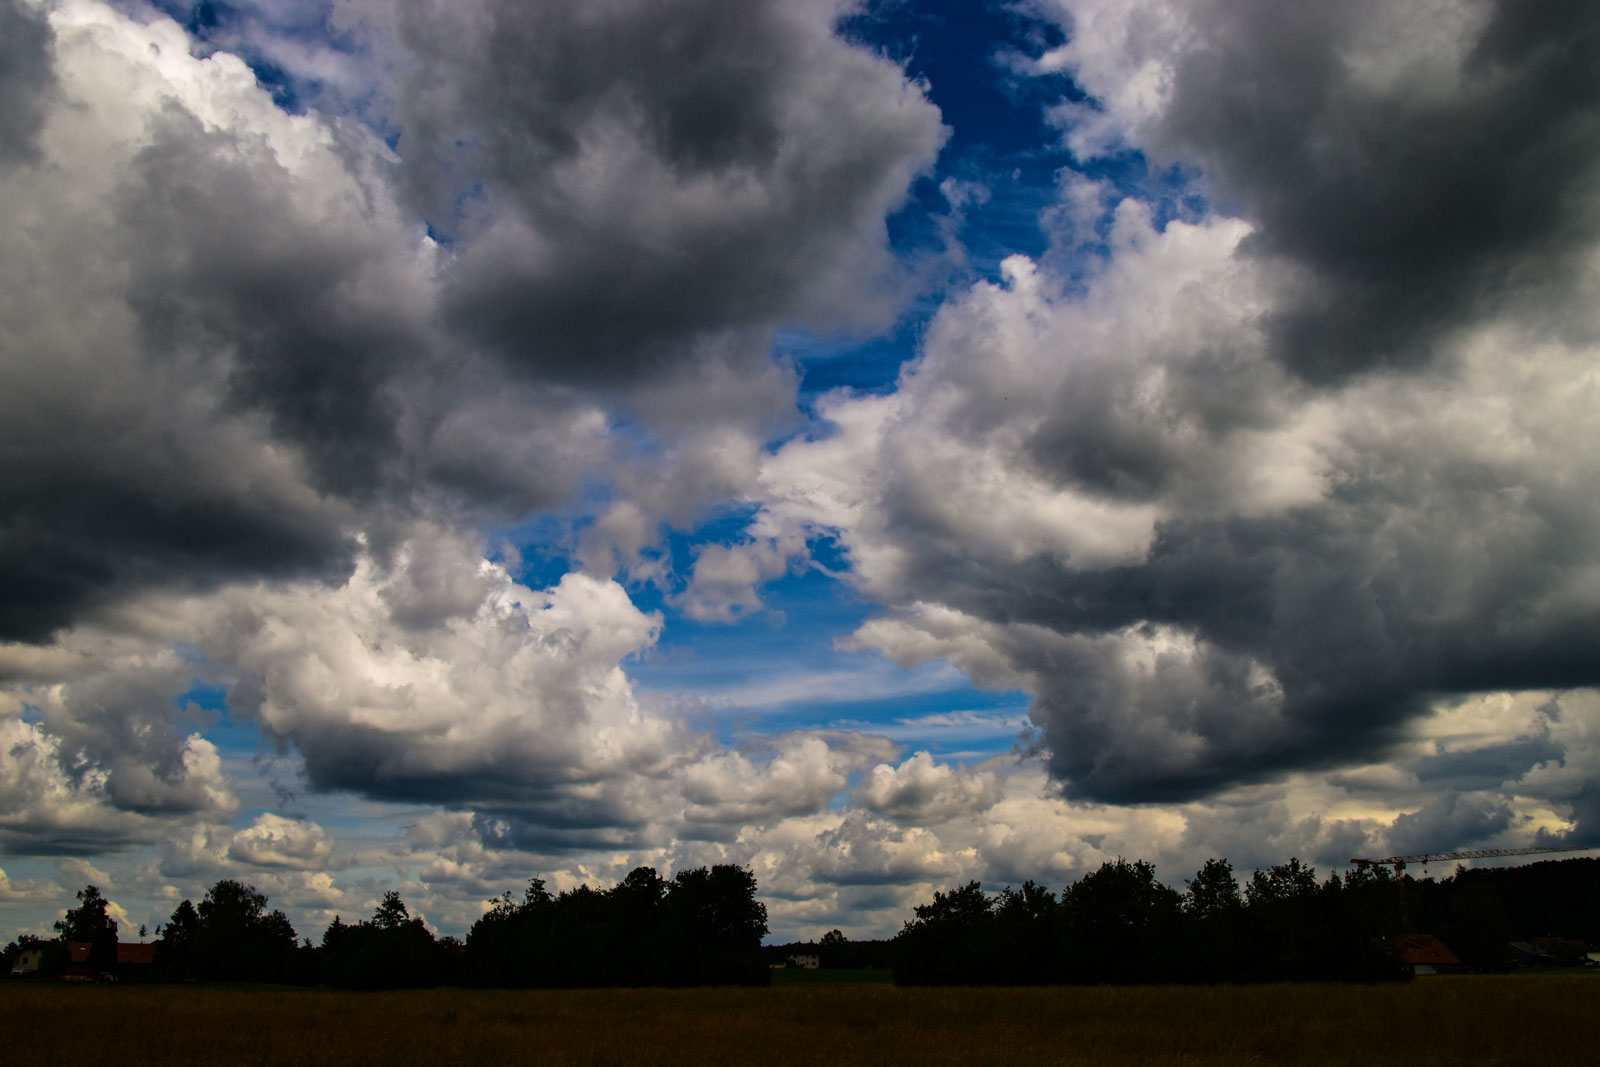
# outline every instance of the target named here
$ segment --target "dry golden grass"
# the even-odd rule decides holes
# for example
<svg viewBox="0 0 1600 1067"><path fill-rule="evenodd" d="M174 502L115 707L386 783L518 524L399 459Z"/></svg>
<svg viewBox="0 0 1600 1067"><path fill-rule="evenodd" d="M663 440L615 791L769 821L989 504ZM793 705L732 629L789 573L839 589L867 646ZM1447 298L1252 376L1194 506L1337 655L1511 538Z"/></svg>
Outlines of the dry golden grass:
<svg viewBox="0 0 1600 1067"><path fill-rule="evenodd" d="M0 1028L7 1062L69 1064L369 1064L373 1065L536 1064L997 1064L1365 1064L1593 1063L1600 1044L1600 978L1574 977L1444 977L1387 987L1316 985L1279 986L924 990L874 986L762 989L538 991L443 990L369 994L308 991L30 985L0 989Z"/></svg>

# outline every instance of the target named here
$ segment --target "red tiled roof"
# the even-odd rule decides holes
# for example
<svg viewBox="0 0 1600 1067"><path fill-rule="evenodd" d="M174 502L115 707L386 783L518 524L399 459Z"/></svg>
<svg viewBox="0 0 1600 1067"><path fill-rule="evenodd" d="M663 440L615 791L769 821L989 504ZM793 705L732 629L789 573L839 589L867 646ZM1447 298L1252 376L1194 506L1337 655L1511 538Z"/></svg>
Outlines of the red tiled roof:
<svg viewBox="0 0 1600 1067"><path fill-rule="evenodd" d="M1404 936L1396 940L1396 947L1402 959L1409 964L1460 965L1461 961L1439 940L1429 935L1417 934Z"/></svg>
<svg viewBox="0 0 1600 1067"><path fill-rule="evenodd" d="M69 942L67 947L70 961L74 963L84 963L88 961L93 948L93 942Z"/></svg>
<svg viewBox="0 0 1600 1067"><path fill-rule="evenodd" d="M117 964L153 964L154 943L118 943L117 948Z"/></svg>

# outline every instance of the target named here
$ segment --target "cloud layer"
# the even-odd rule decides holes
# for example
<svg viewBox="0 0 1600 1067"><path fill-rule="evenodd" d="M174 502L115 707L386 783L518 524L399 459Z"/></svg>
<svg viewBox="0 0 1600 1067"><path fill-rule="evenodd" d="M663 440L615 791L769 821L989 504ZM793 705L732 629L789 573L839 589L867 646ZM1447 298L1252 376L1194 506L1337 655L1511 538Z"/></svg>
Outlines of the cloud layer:
<svg viewBox="0 0 1600 1067"><path fill-rule="evenodd" d="M1054 50L1002 50L1009 75L1074 87L1046 116L1069 159L1037 220L1046 248L965 276L961 203L980 205L1004 175L943 174L944 115L900 64L838 32L854 8L828 2L350 3L239 10L204 40L139 3L0 1L0 370L0 852L0 903L46 900L53 878L97 877L150 907L215 876L251 878L311 922L363 911L391 885L431 921L459 931L489 895L542 870L559 886L617 879L633 864L750 863L783 930L891 931L915 896L960 879L1067 878L1115 855L1152 857L1175 879L1216 853L1242 864L1473 844L1598 840L1600 541L1596 424L1600 215L1596 15L1568 2L1366 0L1320 11L1214 0L1036 0L1026 11L1063 31ZM648 691L635 678L672 628L752 625L772 584L823 575L866 604L837 638L874 667L826 671L786 661L721 687L743 717L730 728L703 693ZM769 712L947 690L956 672L980 687L1026 693L1032 727L1012 754L962 762L926 742L929 714L778 725ZM773 338L888 330L917 296L928 313L899 377L870 392L809 393ZM904 209L941 236L942 252L908 251L889 221ZM945 179L944 215L926 216L928 176Z"/></svg>
<svg viewBox="0 0 1600 1067"><path fill-rule="evenodd" d="M1097 98L1058 115L1081 150L1116 148L1089 136L1111 121L1127 143L1202 167L1198 187L1236 213L1157 223L1147 204L1068 178L1050 263L1071 245L1100 259L1085 275L1063 277L1021 256L936 315L918 360L889 398L839 398L823 409L833 434L790 444L765 467L766 525L837 530L849 548L853 581L892 609L854 638L907 664L943 656L984 685L1029 690L1053 774L1072 795L1119 801L1183 800L1299 768L1333 766L1382 754L1440 699L1458 694L1595 684L1597 514L1579 487L1592 482L1595 316L1580 294L1594 283L1592 151L1571 136L1597 115L1585 97L1559 93L1571 25L1472 5L1442 5L1425 23L1454 29L1444 44L1399 32L1410 6L1378 4L1307 18L1263 6L1078 4L1063 14L1073 39L1040 65L1072 71ZM1561 218L1520 219L1524 193ZM1410 42L1425 50L1415 66L1400 63L1394 50ZM1508 190L1524 167L1540 175L1537 187ZM1255 98L1272 107L1234 115Z"/></svg>

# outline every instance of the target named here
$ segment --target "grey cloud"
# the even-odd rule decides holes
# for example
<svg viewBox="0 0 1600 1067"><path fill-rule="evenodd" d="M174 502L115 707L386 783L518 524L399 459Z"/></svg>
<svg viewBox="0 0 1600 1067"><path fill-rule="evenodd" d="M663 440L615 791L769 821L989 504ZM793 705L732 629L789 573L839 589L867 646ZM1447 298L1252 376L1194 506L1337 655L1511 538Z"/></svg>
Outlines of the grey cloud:
<svg viewBox="0 0 1600 1067"><path fill-rule="evenodd" d="M16 0L3 0L0 4L0 102L0 165L33 161L38 157L37 138L45 120L47 99L55 88L52 50L54 35L42 11Z"/></svg>
<svg viewBox="0 0 1600 1067"><path fill-rule="evenodd" d="M247 411L227 411L220 397L237 335L213 334L203 345L181 335L156 305L154 285L177 281L162 263L210 240L202 207L205 153L179 149L185 138L204 143L196 122L173 109L142 162L141 197L132 203L126 191L99 197L92 165L64 148L50 169L18 174L0 212L21 226L23 218L38 240L19 244L3 273L15 299L1 309L6 339L0 342L0 406L7 460L0 482L0 636L38 641L84 612L137 588L200 588L235 575L334 577L351 565L346 508L306 486L294 457L276 449ZM284 223L241 196L222 215L261 220L250 235L223 230L200 274L221 275ZM122 215L100 216L106 201L120 203ZM129 304L143 308L142 320L129 321ZM287 194L276 189L267 201L282 204ZM101 117L98 107L83 106L80 112ZM262 281L235 276L240 286ZM152 329L158 317L171 328Z"/></svg>
<svg viewBox="0 0 1600 1067"><path fill-rule="evenodd" d="M1173 102L1157 123L1235 191L1255 230L1223 217L1156 227L1145 207L1124 202L1115 210L1105 265L1074 285L1022 260L941 311L895 397L838 404L835 439L790 447L773 462L774 514L840 527L862 589L892 610L857 636L907 664L943 655L984 685L1028 688L1053 773L1071 795L1126 802L1181 801L1303 768L1327 768L1382 757L1434 703L1468 693L1576 688L1600 684L1593 573L1600 511L1579 488L1597 477L1588 382L1599 329L1577 292L1595 242L1594 141L1571 138L1589 104L1551 91L1552 70L1591 44L1532 46L1552 25L1535 19L1512 58L1494 58L1501 22L1470 28L1463 80L1409 85L1431 22L1397 44L1360 37L1361 14L1408 15L1405 4L1303 10L1263 4L1232 7L1196 32L1204 47L1178 60ZM1339 212L1395 210L1396 190L1440 181L1437 161L1412 159L1411 148L1344 159L1345 135L1389 136L1382 106L1463 107L1477 99L1488 131L1518 124L1529 140L1495 143L1465 131L1448 152L1428 129L1398 132L1452 160L1460 180L1514 213L1523 191L1506 189L1513 164L1552 170L1533 195L1550 195L1574 225L1522 226L1506 250L1475 229L1459 239L1436 221L1408 230L1394 279L1395 307L1345 296L1320 339L1347 361L1326 375L1283 346L1283 325L1306 310L1283 278L1292 259L1315 271L1367 269L1321 248L1322 211L1352 240L1387 232L1380 216L1364 221ZM1371 168L1345 202L1308 172L1277 173L1273 160L1292 152L1335 154L1330 166ZM1390 332L1400 307L1412 362L1397 368L1361 331ZM1207 62L1233 80L1208 97L1192 83ZM1242 134L1213 113L1262 102ZM1424 299L1433 286L1451 295L1444 332ZM1479 300L1477 271L1521 279ZM1570 150L1558 166L1540 154L1551 137ZM1381 58L1399 73L1366 69Z"/></svg>
<svg viewBox="0 0 1600 1067"><path fill-rule="evenodd" d="M1600 848L1600 785L1591 784L1584 787L1571 801L1571 817L1575 825L1570 831L1555 833L1540 829L1536 843L1543 845Z"/></svg>
<svg viewBox="0 0 1600 1067"><path fill-rule="evenodd" d="M165 773L142 765L134 754L101 764L94 744L84 745L84 729L77 730L76 742L66 742L41 727L13 718L0 719L0 852L36 855L90 855L161 839L184 815L230 813L233 800L222 783L214 748L198 738L183 747L182 767Z"/></svg>
<svg viewBox="0 0 1600 1067"><path fill-rule="evenodd" d="M1399 739L1410 722L1440 696L1489 690L1584 686L1598 683L1591 613L1536 605L1559 603L1570 576L1591 558L1586 544L1566 538L1560 517L1505 501L1521 528L1513 536L1496 537L1501 506L1466 488L1440 493L1422 511L1389 495L1369 506L1342 501L1277 517L1221 523L1174 521L1163 527L1146 563L1081 574L1037 559L1015 568L986 568L929 553L916 569L915 598L949 604L1006 627L997 642L1016 667L1038 679L1033 718L1044 730L1053 769L1075 793L1114 800L1181 800L1236 781L1268 778L1291 766L1335 766ZM1175 626L1200 638L1193 653L1168 650L1130 667L1124 647L1143 643L1162 626ZM1506 759L1549 755L1542 749L1501 753Z"/></svg>
<svg viewBox="0 0 1600 1067"><path fill-rule="evenodd" d="M289 174L268 144L228 131L207 130L195 116L171 105L153 124L151 140L132 160L115 202L133 282L128 300L138 313L142 342L152 353L189 349L228 361L225 402L234 411L264 413L275 436L305 450L320 489L357 497L382 485L387 459L397 453L391 385L418 356L414 319L400 303L407 279L381 262L400 253L360 212L330 218L294 203L314 192Z"/></svg>
<svg viewBox="0 0 1600 1067"><path fill-rule="evenodd" d="M1388 846L1397 855L1426 851L1447 851L1479 844L1512 826L1514 815L1503 801L1456 793L1450 793L1430 801L1419 810L1398 816L1387 833Z"/></svg>
<svg viewBox="0 0 1600 1067"><path fill-rule="evenodd" d="M1300 294L1272 317L1279 359L1309 379L1327 383L1381 365L1415 366L1434 358L1441 338L1467 320L1546 291L1547 299L1571 298L1568 273L1600 230L1589 192L1598 178L1593 144L1600 127L1600 14L1590 5L1560 0L1498 0L1460 62L1459 83L1440 90L1409 69L1382 85L1362 70L1363 53L1377 50L1367 35L1410 6L1379 0L1317 6L1230 2L1195 4L1189 22L1198 39L1175 64L1171 104L1153 136L1162 153L1201 164L1221 197L1260 225L1256 250L1298 264L1307 273Z"/></svg>
<svg viewBox="0 0 1600 1067"><path fill-rule="evenodd" d="M373 482L374 442L386 440L362 398L383 395L368 358L396 335L373 327L397 309L370 293L383 285L370 266L392 231L362 235L345 194L361 189L307 122L295 127L260 94L246 68L213 60L207 70L215 96L182 102L168 66L197 62L155 46L165 28L110 20L98 35L75 26L60 42L63 84L45 166L12 171L0 215L30 234L0 270L11 297L0 311L0 404L7 460L0 488L0 635L36 642L90 610L150 588L203 589L240 576L338 578L353 564L352 506L336 495ZM120 90L82 75L132 40L135 59ZM229 134L207 127L199 115L227 98L240 128ZM137 102L145 91L167 103L146 114Z"/></svg>
<svg viewBox="0 0 1600 1067"><path fill-rule="evenodd" d="M408 73L374 91L406 124L398 159L359 125L315 114L283 116L241 62L221 51L197 61L179 28L153 15L143 24L89 6L63 15L52 87L50 25L12 0L0 7L6 153L49 152L48 167L7 168L0 219L28 235L0 271L11 298L0 310L0 414L7 460L0 482L0 636L38 642L84 616L153 589L205 590L244 579L344 581L357 563L359 537L381 551L386 527L447 513L455 523L507 523L570 498L586 476L628 481L633 455L608 440L613 412L659 431L643 465L670 456L649 510L675 522L747 483L755 463L727 464L792 415L795 375L769 359L775 321L834 307L871 317L893 303L895 281L863 303L854 298L894 274L882 220L941 143L938 113L893 64L833 37L828 9L786 4L693 4L670 14L651 4L419 6L354 5L339 18L381 45L389 17L418 49L403 58L380 48L374 70ZM447 202L475 187L445 246L435 246L397 188L430 184L429 163L458 164L438 187ZM420 624L462 607L437 580L399 606ZM83 76L111 55L130 83L116 88ZM65 132L37 142L46 115Z"/></svg>
<svg viewBox="0 0 1600 1067"><path fill-rule="evenodd" d="M542 376L597 386L660 374L679 363L685 342L798 315L836 321L882 316L882 302L860 297L875 277L894 285L881 220L942 142L938 113L891 63L832 36L828 5L759 2L732 6L707 0L679 4L531 5L491 2L406 9L400 28L412 77L403 88L405 168L426 191L436 219L454 216L459 195L481 181L482 197L465 199L462 218L445 224L471 237L453 275L447 312L455 323Z"/></svg>
<svg viewBox="0 0 1600 1067"><path fill-rule="evenodd" d="M1518 779L1538 764L1562 760L1566 753L1564 746L1545 736L1524 739L1484 748L1445 752L1418 760L1415 767L1418 780L1429 785L1447 784L1458 789L1491 789Z"/></svg>
<svg viewBox="0 0 1600 1067"><path fill-rule="evenodd" d="M914 881L948 882L954 880L970 866L970 859L957 850L946 848L938 837L926 830L908 829L874 819L862 812L851 812L837 828L819 834L815 843L816 854L810 858L812 878L839 886L886 886Z"/></svg>

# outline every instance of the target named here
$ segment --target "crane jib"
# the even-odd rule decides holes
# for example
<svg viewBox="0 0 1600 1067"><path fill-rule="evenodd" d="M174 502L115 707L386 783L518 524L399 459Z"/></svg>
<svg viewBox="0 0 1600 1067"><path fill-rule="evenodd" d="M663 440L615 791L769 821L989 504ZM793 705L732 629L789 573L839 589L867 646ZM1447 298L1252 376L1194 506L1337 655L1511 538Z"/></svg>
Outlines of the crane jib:
<svg viewBox="0 0 1600 1067"><path fill-rule="evenodd" d="M1397 856L1382 859L1352 858L1350 863L1357 867L1393 866L1398 874L1407 864L1438 862L1579 851L1587 851L1595 846L1571 846L1470 850Z"/></svg>

